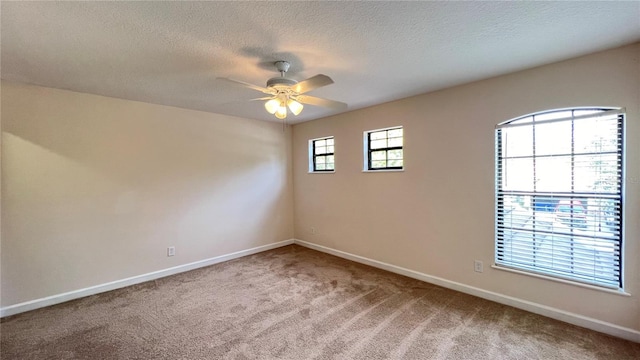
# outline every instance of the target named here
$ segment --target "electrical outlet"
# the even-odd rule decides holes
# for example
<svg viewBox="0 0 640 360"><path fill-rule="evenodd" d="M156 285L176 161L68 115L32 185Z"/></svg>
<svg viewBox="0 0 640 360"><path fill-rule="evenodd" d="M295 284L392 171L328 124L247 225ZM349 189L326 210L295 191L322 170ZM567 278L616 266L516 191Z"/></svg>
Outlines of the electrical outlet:
<svg viewBox="0 0 640 360"><path fill-rule="evenodd" d="M475 260L474 263L474 271L477 272L482 273L483 271L483 262L479 260Z"/></svg>
<svg viewBox="0 0 640 360"><path fill-rule="evenodd" d="M168 257L175 256L175 246L171 246L167 248L167 255Z"/></svg>
<svg viewBox="0 0 640 360"><path fill-rule="evenodd" d="M316 233L317 235L317 229L315 227L311 227L311 234L315 235Z"/></svg>

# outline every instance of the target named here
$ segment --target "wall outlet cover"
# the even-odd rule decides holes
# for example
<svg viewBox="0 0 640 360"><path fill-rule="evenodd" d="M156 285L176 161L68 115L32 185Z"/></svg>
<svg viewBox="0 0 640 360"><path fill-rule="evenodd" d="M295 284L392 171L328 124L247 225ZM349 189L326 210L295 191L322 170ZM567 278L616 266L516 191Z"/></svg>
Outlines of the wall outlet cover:
<svg viewBox="0 0 640 360"><path fill-rule="evenodd" d="M477 272L482 273L483 271L483 262L479 260L475 260L474 263L474 271Z"/></svg>

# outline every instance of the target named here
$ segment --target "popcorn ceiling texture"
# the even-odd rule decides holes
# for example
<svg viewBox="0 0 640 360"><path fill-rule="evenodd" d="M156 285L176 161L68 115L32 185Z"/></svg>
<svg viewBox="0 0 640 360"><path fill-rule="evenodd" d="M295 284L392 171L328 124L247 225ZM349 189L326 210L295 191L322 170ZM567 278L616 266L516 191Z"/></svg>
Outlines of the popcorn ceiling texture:
<svg viewBox="0 0 640 360"><path fill-rule="evenodd" d="M322 72L333 78L336 84L317 90L311 94L348 103L351 110L619 46L640 40L640 2L351 2L3 2L1 14L2 79L114 97L257 119L276 120L264 111L261 103L240 101L260 97L259 93L215 81L215 77L228 77L260 85L277 74L272 63L277 60L291 61L290 77L301 80ZM332 110L308 106L299 117L287 119L292 123L332 115Z"/></svg>
<svg viewBox="0 0 640 360"><path fill-rule="evenodd" d="M1 359L352 359L640 359L640 344L611 337L520 310L369 267L293 245L130 287L2 319Z"/></svg>

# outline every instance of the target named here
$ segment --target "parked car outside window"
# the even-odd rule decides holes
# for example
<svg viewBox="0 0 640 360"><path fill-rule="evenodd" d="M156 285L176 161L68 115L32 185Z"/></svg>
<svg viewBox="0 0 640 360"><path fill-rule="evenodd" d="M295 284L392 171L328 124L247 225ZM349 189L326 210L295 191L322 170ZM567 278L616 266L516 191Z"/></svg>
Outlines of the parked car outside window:
<svg viewBox="0 0 640 360"><path fill-rule="evenodd" d="M564 224L568 226L572 226L580 228L586 228L587 223L586 218L587 212L585 207L580 200L560 200L556 206L555 211L557 220Z"/></svg>

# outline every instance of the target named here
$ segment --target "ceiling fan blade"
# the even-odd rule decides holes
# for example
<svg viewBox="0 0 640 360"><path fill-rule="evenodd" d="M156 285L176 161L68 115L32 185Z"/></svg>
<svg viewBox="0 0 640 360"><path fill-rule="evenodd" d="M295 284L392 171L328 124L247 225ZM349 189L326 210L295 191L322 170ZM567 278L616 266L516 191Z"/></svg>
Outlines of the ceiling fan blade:
<svg viewBox="0 0 640 360"><path fill-rule="evenodd" d="M317 88L325 86L334 83L332 79L328 76L321 74L312 77L305 80L299 82L291 87L296 93L302 94L308 92Z"/></svg>
<svg viewBox="0 0 640 360"><path fill-rule="evenodd" d="M270 97L265 97L249 99L248 101L258 101L269 100L275 98L272 96L268 96Z"/></svg>
<svg viewBox="0 0 640 360"><path fill-rule="evenodd" d="M307 104L325 107L331 108L337 110L344 110L349 106L345 103L337 101L326 99L310 96L304 95L300 95L296 97L297 101L302 103Z"/></svg>
<svg viewBox="0 0 640 360"><path fill-rule="evenodd" d="M272 94L272 91L269 89L255 85L237 80L226 78L218 77L217 80L228 82L236 85L240 85L254 90L262 92L266 94Z"/></svg>

